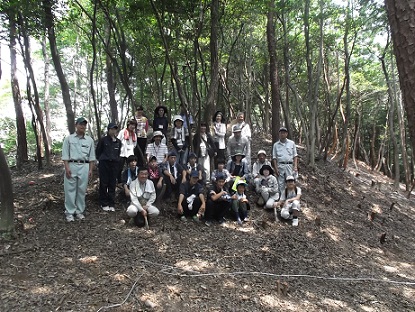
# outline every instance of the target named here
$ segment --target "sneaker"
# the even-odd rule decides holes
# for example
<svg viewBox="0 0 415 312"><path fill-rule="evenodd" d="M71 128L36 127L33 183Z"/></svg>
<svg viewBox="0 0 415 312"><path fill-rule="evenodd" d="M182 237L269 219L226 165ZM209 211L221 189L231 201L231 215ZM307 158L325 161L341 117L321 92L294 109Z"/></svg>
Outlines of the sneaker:
<svg viewBox="0 0 415 312"><path fill-rule="evenodd" d="M73 222L74 220L74 216L72 215L66 215L66 221L69 222Z"/></svg>
<svg viewBox="0 0 415 312"><path fill-rule="evenodd" d="M242 226L243 223L242 222L240 218L238 218L237 221L238 225Z"/></svg>
<svg viewBox="0 0 415 312"><path fill-rule="evenodd" d="M101 206L102 210L107 212L110 211L111 211L109 206Z"/></svg>
<svg viewBox="0 0 415 312"><path fill-rule="evenodd" d="M180 217L180 220L186 222L187 220L185 216L184 215Z"/></svg>
<svg viewBox="0 0 415 312"><path fill-rule="evenodd" d="M193 221L198 222L200 222L200 220L198 216L196 215L195 215L192 217Z"/></svg>
<svg viewBox="0 0 415 312"><path fill-rule="evenodd" d="M298 226L299 220L300 219L296 218L292 220L292 226Z"/></svg>
<svg viewBox="0 0 415 312"><path fill-rule="evenodd" d="M242 221L245 222L249 222L250 221L249 217L244 217L246 218Z"/></svg>
<svg viewBox="0 0 415 312"><path fill-rule="evenodd" d="M107 211L115 212L115 208L113 207L109 207L109 210Z"/></svg>
<svg viewBox="0 0 415 312"><path fill-rule="evenodd" d="M212 222L208 221L205 221L205 225L209 227L212 226Z"/></svg>
<svg viewBox="0 0 415 312"><path fill-rule="evenodd" d="M225 218L220 218L219 221L220 226L221 225L225 223L226 222Z"/></svg>
<svg viewBox="0 0 415 312"><path fill-rule="evenodd" d="M81 213L77 214L75 216L78 220L82 220L85 219L85 216Z"/></svg>

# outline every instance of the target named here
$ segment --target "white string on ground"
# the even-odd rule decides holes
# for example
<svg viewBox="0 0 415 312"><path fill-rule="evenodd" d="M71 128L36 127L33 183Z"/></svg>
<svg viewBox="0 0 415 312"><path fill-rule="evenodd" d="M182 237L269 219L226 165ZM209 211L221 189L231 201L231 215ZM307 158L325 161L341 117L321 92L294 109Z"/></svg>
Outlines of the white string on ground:
<svg viewBox="0 0 415 312"><path fill-rule="evenodd" d="M96 311L98 312L102 311L101 310L113 308L118 307L124 304L128 299L132 293L141 277L142 277L144 273L142 273L135 281L133 285L127 295L125 299L120 303L115 304L106 306L103 306Z"/></svg>
<svg viewBox="0 0 415 312"><path fill-rule="evenodd" d="M209 277L226 276L247 275L266 276L282 278L303 278L325 280L356 282L374 282L413 286L415 285L415 281L400 281L367 277L347 277L325 276L302 274L277 274L264 272L252 271L221 272L209 273L201 273L197 271L188 270L168 265L157 263L142 259L141 262L149 264L153 266L165 267L160 272L167 275L182 277ZM141 277L145 274L143 272L135 281L125 299L120 303L101 307L96 312L100 312L101 310L119 307L125 303L131 295ZM183 271L188 273L181 273L177 271Z"/></svg>
<svg viewBox="0 0 415 312"><path fill-rule="evenodd" d="M392 284L405 285L415 285L415 281L398 281L386 279L382 279L369 277L345 277L327 276L323 276L303 274L277 274L264 272L252 271L223 272L209 273L201 273L196 271L192 271L174 267L172 266L155 263L147 260L141 260L141 262L150 263L148 264L155 265L164 267L166 268L160 271L165 274L170 275L182 277L196 277L221 276L244 275L250 275L278 277L281 278L283 277L288 278L303 278L314 279L327 280L348 281L355 282L364 281L379 282ZM186 272L187 273L183 273L177 272L179 270ZM172 270L174 272L168 272L168 270Z"/></svg>

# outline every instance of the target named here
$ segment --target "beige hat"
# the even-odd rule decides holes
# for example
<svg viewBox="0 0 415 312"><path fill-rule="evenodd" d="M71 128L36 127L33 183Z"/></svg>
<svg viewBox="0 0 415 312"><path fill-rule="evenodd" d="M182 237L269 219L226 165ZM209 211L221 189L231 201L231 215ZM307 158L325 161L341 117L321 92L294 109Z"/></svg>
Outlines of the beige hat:
<svg viewBox="0 0 415 312"><path fill-rule="evenodd" d="M257 155L264 154L266 157L267 155L265 150L259 150L257 154Z"/></svg>

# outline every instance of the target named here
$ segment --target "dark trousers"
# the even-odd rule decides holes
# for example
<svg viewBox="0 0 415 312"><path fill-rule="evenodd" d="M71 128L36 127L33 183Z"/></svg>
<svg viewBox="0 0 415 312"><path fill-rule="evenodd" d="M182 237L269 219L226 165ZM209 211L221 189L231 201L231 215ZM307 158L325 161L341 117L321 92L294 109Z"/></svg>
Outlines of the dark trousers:
<svg viewBox="0 0 415 312"><path fill-rule="evenodd" d="M168 176L164 176L163 181L165 182L166 186L166 191L164 195L164 198L166 199L173 193L177 199L179 195L179 191L182 177L180 175L176 180L176 184L172 184L169 177Z"/></svg>
<svg viewBox="0 0 415 312"><path fill-rule="evenodd" d="M217 163L218 159L222 159L222 161L226 161L225 153L225 149L219 149L219 143L217 142L215 142L216 149L216 153L217 153L215 157L214 158L214 167L217 168Z"/></svg>
<svg viewBox="0 0 415 312"><path fill-rule="evenodd" d="M206 204L205 219L208 221L216 220L220 220L224 218L224 216L228 213L230 209L231 203L227 201L219 200L215 201L208 199L207 203Z"/></svg>
<svg viewBox="0 0 415 312"><path fill-rule="evenodd" d="M232 210L236 219L238 220L239 219L243 220L247 217L248 211L248 204L245 202L242 203L238 200L232 200Z"/></svg>
<svg viewBox="0 0 415 312"><path fill-rule="evenodd" d="M99 162L99 176L100 180L99 193L99 201L101 206L109 206L113 207L115 203L115 193L117 178L119 167L119 162L115 162L103 160Z"/></svg>
<svg viewBox="0 0 415 312"><path fill-rule="evenodd" d="M138 166L142 166L146 163L145 154L147 143L147 138L137 138L137 145L134 151L135 156L138 158ZM140 152L141 149L141 154Z"/></svg>
<svg viewBox="0 0 415 312"><path fill-rule="evenodd" d="M117 176L118 183L121 183L122 181L122 173L124 170L125 163L127 162L127 158L125 157L120 157L119 165L118 169Z"/></svg>
<svg viewBox="0 0 415 312"><path fill-rule="evenodd" d="M183 214L181 214L188 217L192 217L194 216L198 213L202 203L199 197L196 197L193 202L192 209L190 210L187 202L185 197L182 203L183 210Z"/></svg>

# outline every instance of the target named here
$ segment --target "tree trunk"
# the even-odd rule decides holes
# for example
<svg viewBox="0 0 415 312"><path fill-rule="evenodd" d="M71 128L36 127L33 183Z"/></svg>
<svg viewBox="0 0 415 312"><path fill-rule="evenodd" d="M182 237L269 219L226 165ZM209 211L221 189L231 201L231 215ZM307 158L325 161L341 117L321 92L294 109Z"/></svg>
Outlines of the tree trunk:
<svg viewBox="0 0 415 312"><path fill-rule="evenodd" d="M267 40L270 63L270 74L271 92L272 114L272 139L274 143L279 139L278 132L280 125L280 95L277 64L276 47L275 20L275 0L270 0L269 5L267 16Z"/></svg>
<svg viewBox="0 0 415 312"><path fill-rule="evenodd" d="M17 76L17 62L16 58L17 54L16 49L16 22L14 18L11 13L10 20L10 45L11 79L11 85L13 97L16 116L17 142L17 151L16 164L18 169L20 169L23 162L28 160L28 153L26 131L25 122L21 104L22 102L19 84Z"/></svg>
<svg viewBox="0 0 415 312"><path fill-rule="evenodd" d="M48 31L48 36L51 52L51 54L55 69L60 83L63 101L66 109L67 123L69 132L71 133L75 132L75 119L71 101L70 94L69 86L62 68L60 56L57 47L54 25L54 17L52 11L52 0L43 0L43 4L45 15L45 19L46 27Z"/></svg>
<svg viewBox="0 0 415 312"><path fill-rule="evenodd" d="M44 124L43 113L40 104L40 99L33 68L32 65L30 44L29 37L26 31L26 24L23 16L19 13L19 20L21 28L21 32L23 36L24 44L22 47L22 52L25 66L28 73L28 94L29 104L33 104L34 111L33 113L35 118L32 122L37 139L38 151L38 169L42 169L42 149L43 151L42 145L44 145L46 162L47 165L50 165L50 152L48 138ZM29 91L30 83L33 89L34 102Z"/></svg>
<svg viewBox="0 0 415 312"><path fill-rule="evenodd" d="M390 112L388 115L389 122L388 123L389 129L389 133L393 148L393 154L394 164L393 162L394 172L393 176L394 180L394 186L397 190L399 187L400 178L400 174L399 153L400 153L396 137L394 131L395 126L394 125L395 112L396 100L395 94L393 92L392 86L386 66L385 61L385 55L388 44L387 44L383 53L380 58L382 69L388 88L388 94L390 106Z"/></svg>
<svg viewBox="0 0 415 312"><path fill-rule="evenodd" d="M52 152L52 143L50 135L51 130L51 126L50 105L49 107L50 100L50 96L49 71L50 61L49 56L47 53L46 40L46 36L43 36L42 45L42 51L44 62L44 106L45 126L45 130L47 138L47 142L44 143L48 145L48 147L47 147L50 153Z"/></svg>
<svg viewBox="0 0 415 312"><path fill-rule="evenodd" d="M117 103L115 95L115 87L114 74L113 65L111 61L111 57L110 57L107 52L106 57L106 72L107 88L109 96L110 113L111 121L117 124L119 123L118 110ZM107 36L108 40L107 42L108 50L112 51L111 50L111 46L109 30Z"/></svg>
<svg viewBox="0 0 415 312"><path fill-rule="evenodd" d="M14 227L14 208L13 203L14 199L11 176L9 168L3 151L0 146L0 177L1 175L0 184L0 233L9 234L13 233Z"/></svg>
<svg viewBox="0 0 415 312"><path fill-rule="evenodd" d="M210 74L210 83L207 96L206 105L206 112L210 112L212 113L216 111L217 98L219 79L219 68L218 45L218 40L219 18L219 0L211 0L211 22L210 27L211 31L210 38L210 59L211 63ZM210 118L206 118L206 119L210 125L211 120Z"/></svg>
<svg viewBox="0 0 415 312"><path fill-rule="evenodd" d="M399 0L386 0L385 2L393 40L397 66L399 74L399 79L405 108L407 115L408 123L412 146L412 153L415 148L415 63L414 61L415 57L415 1Z"/></svg>

